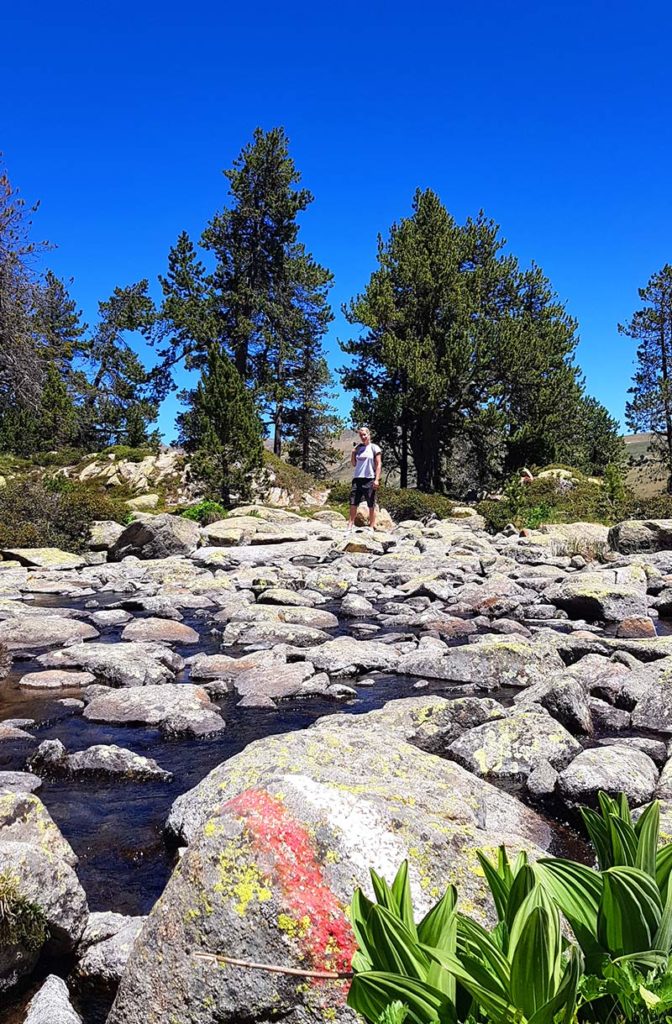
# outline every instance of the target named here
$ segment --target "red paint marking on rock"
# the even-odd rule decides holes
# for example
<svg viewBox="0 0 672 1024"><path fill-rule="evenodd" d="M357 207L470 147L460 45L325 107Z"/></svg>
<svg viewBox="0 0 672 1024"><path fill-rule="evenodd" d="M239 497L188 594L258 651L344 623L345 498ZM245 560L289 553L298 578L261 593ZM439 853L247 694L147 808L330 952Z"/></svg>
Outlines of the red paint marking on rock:
<svg viewBox="0 0 672 1024"><path fill-rule="evenodd" d="M229 801L225 807L243 819L256 851L272 856L273 868L289 911L298 920L308 919L305 934L301 934L301 941L315 966L320 968L341 971L348 970L357 947L354 936L341 904L325 880L322 866L317 859L310 837L306 829L292 818L281 800L272 796L266 790L249 789Z"/></svg>

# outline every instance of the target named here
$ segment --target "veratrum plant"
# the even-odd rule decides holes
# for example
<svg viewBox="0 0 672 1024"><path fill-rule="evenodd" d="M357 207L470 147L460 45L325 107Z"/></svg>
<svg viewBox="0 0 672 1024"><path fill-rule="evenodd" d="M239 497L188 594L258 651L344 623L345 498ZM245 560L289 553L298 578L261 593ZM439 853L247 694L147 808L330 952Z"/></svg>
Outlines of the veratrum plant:
<svg viewBox="0 0 672 1024"><path fill-rule="evenodd" d="M413 1024L451 1024L484 1016L495 1024L551 1024L558 1018L567 1024L575 1019L577 989L583 962L577 949L565 957L558 908L543 888L536 882L523 858L511 870L503 851L496 872L502 883L500 923L492 933L455 910L456 892L452 886L417 926L414 920L406 861L402 865L391 887L372 871L372 880L377 903L372 903L358 889L353 898L350 917L360 949L353 960L354 977L348 999L350 1005L376 1024L392 1002L402 1002Z"/></svg>
<svg viewBox="0 0 672 1024"><path fill-rule="evenodd" d="M663 902L666 898L669 878L672 871L672 844L667 844L659 849L660 829L660 806L658 801L652 802L643 812L634 825L625 794L621 793L615 800L602 791L598 795L599 813L589 808L581 808L582 818L601 870L620 865L638 868L656 880Z"/></svg>

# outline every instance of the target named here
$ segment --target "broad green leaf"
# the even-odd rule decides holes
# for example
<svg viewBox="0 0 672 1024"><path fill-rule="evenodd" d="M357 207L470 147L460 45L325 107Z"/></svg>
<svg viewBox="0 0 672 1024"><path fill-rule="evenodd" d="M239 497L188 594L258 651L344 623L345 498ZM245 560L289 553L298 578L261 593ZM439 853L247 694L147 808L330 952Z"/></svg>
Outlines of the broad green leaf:
<svg viewBox="0 0 672 1024"><path fill-rule="evenodd" d="M506 923L510 930L520 906L535 887L536 881L534 872L531 866L523 865L516 876L509 892L506 914Z"/></svg>
<svg viewBox="0 0 672 1024"><path fill-rule="evenodd" d="M638 820L635 827L637 838L637 853L635 866L652 877L656 878L656 855L660 824L660 805L658 801L654 801L647 807Z"/></svg>
<svg viewBox="0 0 672 1024"><path fill-rule="evenodd" d="M619 817L610 815L608 822L608 831L611 848L611 867L620 865L634 867L637 854L637 838L631 825L625 822Z"/></svg>
<svg viewBox="0 0 672 1024"><path fill-rule="evenodd" d="M583 972L583 959L578 947L572 946L569 957L561 983L556 992L530 1019L528 1024L552 1024L564 1006L564 1011L561 1024L574 1024L575 1018L578 986Z"/></svg>
<svg viewBox="0 0 672 1024"><path fill-rule="evenodd" d="M602 887L602 879L600 874L584 866L567 860L556 858L545 858L536 862L534 868L538 878L567 920L585 956L590 962L590 970L595 969L604 952L597 939L597 916Z"/></svg>
<svg viewBox="0 0 672 1024"><path fill-rule="evenodd" d="M662 907L659 891L654 880L635 868L619 866L603 872L603 890L598 912L597 929L598 940L604 949L615 957L654 949L654 939L661 923Z"/></svg>
<svg viewBox="0 0 672 1024"><path fill-rule="evenodd" d="M669 879L672 872L672 843L668 843L656 852L656 879L660 892L664 894Z"/></svg>
<svg viewBox="0 0 672 1024"><path fill-rule="evenodd" d="M388 1005L398 1001L403 1003L408 1011L407 1019L417 1024L432 1024L436 1021L440 1021L444 1024L455 1024L455 1010L443 993L437 991L427 984L386 972L368 972L355 975L352 981L347 999L348 1005L363 1015L372 1024L376 1024Z"/></svg>
<svg viewBox="0 0 672 1024"><path fill-rule="evenodd" d="M508 955L512 957L531 913L537 907L543 908L547 915L546 922L548 930L548 940L551 946L551 955L555 964L554 973L554 985L559 984L562 968L561 962L562 946L562 937L559 914L556 905L541 884L536 884L522 903L511 927L509 940Z"/></svg>
<svg viewBox="0 0 672 1024"><path fill-rule="evenodd" d="M361 952L369 956L370 944L370 940L367 923L371 910L374 905L365 895L359 887L354 891L350 906L350 921L356 939Z"/></svg>
<svg viewBox="0 0 672 1024"><path fill-rule="evenodd" d="M388 883L371 868L370 874L376 900L379 905L384 907L399 917L397 902Z"/></svg>
<svg viewBox="0 0 672 1024"><path fill-rule="evenodd" d="M533 906L525 916L525 920L511 957L510 996L512 1004L528 1018L548 1002L556 990L555 977L559 959L559 953L555 940L554 930L549 920L548 910L541 906Z"/></svg>
<svg viewBox="0 0 672 1024"><path fill-rule="evenodd" d="M443 896L428 912L417 927L417 933L420 941L429 945L443 948L442 936L444 932L451 927L454 917L454 913L457 900L457 892L454 886L449 886Z"/></svg>
<svg viewBox="0 0 672 1024"><path fill-rule="evenodd" d="M417 938L417 933L414 916L413 909L408 871L408 861L404 860L400 866L391 888L392 895L396 902L398 913L400 918L414 937Z"/></svg>
<svg viewBox="0 0 672 1024"><path fill-rule="evenodd" d="M503 984L488 968L485 964L475 957L464 954L457 958L440 950L433 950L427 947L426 951L430 957L434 957L448 970L455 975L456 979L487 1012L495 1021L504 1024L514 1019L514 1010L508 997L508 986Z"/></svg>
<svg viewBox="0 0 672 1024"><path fill-rule="evenodd" d="M457 895L454 886L449 886L441 900L432 908L418 926L417 932L420 942L428 946L442 949L446 952L454 954L456 949L457 917L455 911ZM455 978L436 961L432 961L427 977L428 982L444 993L454 1002L456 997Z"/></svg>
<svg viewBox="0 0 672 1024"><path fill-rule="evenodd" d="M395 913L382 906L373 906L368 921L368 929L371 943L368 955L376 971L396 972L401 975L419 980L426 979L429 966L429 960L419 947L415 939Z"/></svg>
<svg viewBox="0 0 672 1024"><path fill-rule="evenodd" d="M660 924L653 943L654 947L662 950L668 954L672 948L672 884L668 881Z"/></svg>
<svg viewBox="0 0 672 1024"><path fill-rule="evenodd" d="M595 851L599 867L602 871L611 866L610 848L606 821L596 812L590 808L580 807L580 813L591 843Z"/></svg>
<svg viewBox="0 0 672 1024"><path fill-rule="evenodd" d="M477 855L492 895L499 922L505 920L510 886L504 876L504 870L497 870L502 867L501 855L497 869L481 850L477 850Z"/></svg>
<svg viewBox="0 0 672 1024"><path fill-rule="evenodd" d="M496 977L503 991L508 991L510 980L510 964L507 958L486 930L477 922L458 913L457 918L457 939L458 957L464 962L467 957L477 958L487 967L488 971ZM436 951L426 950L431 957Z"/></svg>

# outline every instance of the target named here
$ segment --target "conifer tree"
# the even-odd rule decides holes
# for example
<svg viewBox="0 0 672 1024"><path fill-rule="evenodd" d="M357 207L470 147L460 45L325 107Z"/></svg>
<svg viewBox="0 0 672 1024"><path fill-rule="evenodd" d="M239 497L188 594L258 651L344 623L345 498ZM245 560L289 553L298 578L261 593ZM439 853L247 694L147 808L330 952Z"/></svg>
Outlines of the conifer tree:
<svg viewBox="0 0 672 1024"><path fill-rule="evenodd" d="M654 436L656 454L668 473L668 492L672 494L672 265L667 264L651 277L645 288L638 289L643 305L626 325L619 325L619 332L637 341L637 366L629 393L632 397L626 406L626 423L631 430L651 432Z"/></svg>
<svg viewBox="0 0 672 1024"><path fill-rule="evenodd" d="M159 402L163 394L160 381L144 368L140 359L127 340L128 332L150 331L155 315L154 306L147 292L148 282L144 280L137 284L123 288L116 288L110 299L99 304L100 320L91 338L87 356L91 365L82 412L82 429L86 444L91 450L115 443L139 445L149 440L149 426L156 419Z"/></svg>
<svg viewBox="0 0 672 1024"><path fill-rule="evenodd" d="M199 384L192 394L190 409L180 417L181 439L187 451L192 453L192 473L206 485L208 496L229 504L233 496L238 500L244 500L250 496L254 473L262 467L263 446L261 425L251 396L233 363L216 345L212 345Z"/></svg>
<svg viewBox="0 0 672 1024"><path fill-rule="evenodd" d="M496 225L481 213L460 227L432 191L416 192L411 216L393 225L387 239L379 239L376 268L366 289L344 309L350 323L360 328L359 335L341 345L355 360L342 374L345 387L355 392L355 417L368 423L399 466L401 486L407 486L412 461L418 487L426 491L450 488L459 477L462 490L489 486L526 462L552 462L574 434L582 399L582 381L573 357L578 340L576 327L538 266L522 271L514 257L503 253L505 243Z"/></svg>
<svg viewBox="0 0 672 1024"><path fill-rule="evenodd" d="M331 403L331 391L334 381L318 341L310 334L298 348L297 361L292 373L293 389L291 404L287 414L286 427L289 438L288 461L319 479L324 479L330 466L339 460L340 456L333 443L343 426Z"/></svg>

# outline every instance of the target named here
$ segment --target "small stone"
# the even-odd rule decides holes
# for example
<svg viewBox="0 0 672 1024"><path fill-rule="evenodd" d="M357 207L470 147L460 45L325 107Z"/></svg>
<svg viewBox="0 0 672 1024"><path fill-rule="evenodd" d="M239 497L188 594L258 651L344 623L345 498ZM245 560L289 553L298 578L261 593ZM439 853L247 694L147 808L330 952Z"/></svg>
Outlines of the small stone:
<svg viewBox="0 0 672 1024"><path fill-rule="evenodd" d="M527 780L527 789L530 795L534 797L541 798L554 794L558 779L558 773L551 765L548 761L543 761L532 771Z"/></svg>
<svg viewBox="0 0 672 1024"><path fill-rule="evenodd" d="M620 638L629 638L633 639L644 638L653 638L657 635L654 623L650 617L646 616L634 616L625 619L619 624L615 635Z"/></svg>

